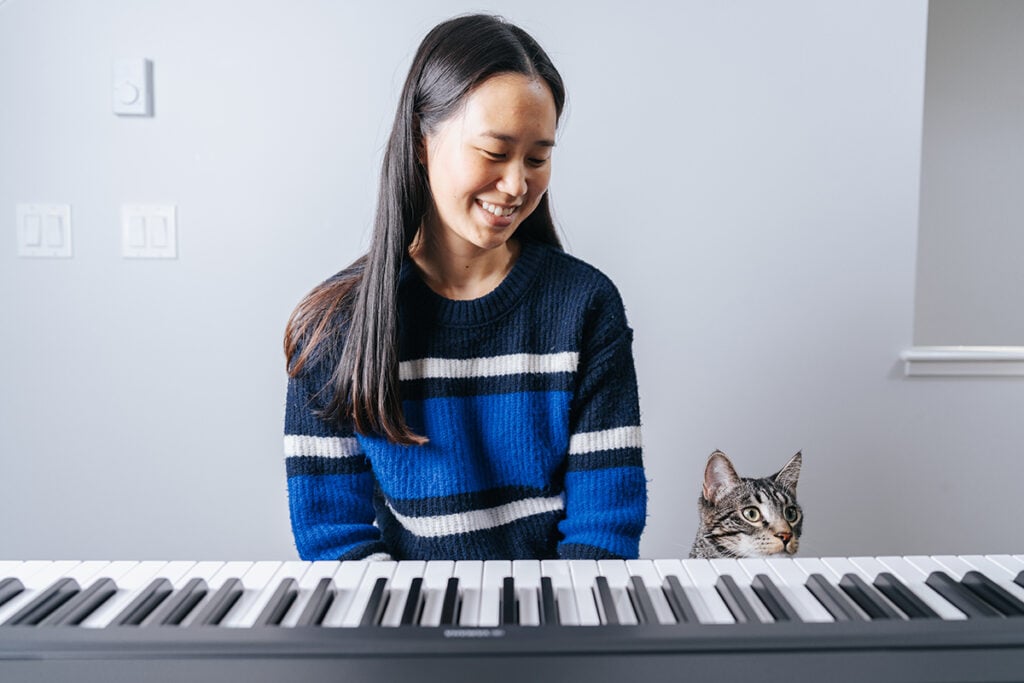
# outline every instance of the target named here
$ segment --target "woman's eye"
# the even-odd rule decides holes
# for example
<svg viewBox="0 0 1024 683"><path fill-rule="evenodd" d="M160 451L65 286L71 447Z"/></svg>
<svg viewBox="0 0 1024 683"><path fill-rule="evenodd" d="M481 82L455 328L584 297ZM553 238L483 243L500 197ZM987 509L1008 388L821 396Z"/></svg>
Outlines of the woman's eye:
<svg viewBox="0 0 1024 683"><path fill-rule="evenodd" d="M760 510L756 507L747 507L742 510L742 514L744 518L748 521L753 522L757 522L761 519L761 515Z"/></svg>
<svg viewBox="0 0 1024 683"><path fill-rule="evenodd" d="M543 166L548 162L548 158L531 158L527 160L531 165L535 167L539 167Z"/></svg>
<svg viewBox="0 0 1024 683"><path fill-rule="evenodd" d="M784 511L785 518L789 522L795 522L799 516L799 512L795 506L787 506Z"/></svg>
<svg viewBox="0 0 1024 683"><path fill-rule="evenodd" d="M494 152L487 150L482 150L484 154L495 160L504 160L507 156L503 153Z"/></svg>

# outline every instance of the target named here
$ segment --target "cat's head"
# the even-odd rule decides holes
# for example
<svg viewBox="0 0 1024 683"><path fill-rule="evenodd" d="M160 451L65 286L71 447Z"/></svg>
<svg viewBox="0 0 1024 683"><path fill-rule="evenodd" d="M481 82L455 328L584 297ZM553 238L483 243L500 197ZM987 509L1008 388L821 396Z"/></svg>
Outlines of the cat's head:
<svg viewBox="0 0 1024 683"><path fill-rule="evenodd" d="M709 458L705 469L702 495L699 501L701 528L705 541L724 557L761 557L775 555L794 555L798 549L804 515L796 499L796 489L803 457L799 451L775 474L762 478L740 478L726 454L716 450Z"/></svg>

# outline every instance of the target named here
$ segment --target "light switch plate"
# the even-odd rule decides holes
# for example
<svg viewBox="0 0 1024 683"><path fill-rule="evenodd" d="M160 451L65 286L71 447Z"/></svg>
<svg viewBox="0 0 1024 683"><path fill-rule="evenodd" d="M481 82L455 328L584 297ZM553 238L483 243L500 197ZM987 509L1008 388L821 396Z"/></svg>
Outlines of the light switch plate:
<svg viewBox="0 0 1024 683"><path fill-rule="evenodd" d="M151 116L153 110L152 63L149 59L138 58L114 59L112 74L112 94L113 110L115 114L131 116Z"/></svg>
<svg viewBox="0 0 1024 683"><path fill-rule="evenodd" d="M122 238L122 256L128 258L177 258L176 206L172 205L156 205L126 204L121 207Z"/></svg>
<svg viewBox="0 0 1024 683"><path fill-rule="evenodd" d="M16 226L18 234L18 256L34 258L72 258L71 205L55 204L17 204L16 209Z"/></svg>

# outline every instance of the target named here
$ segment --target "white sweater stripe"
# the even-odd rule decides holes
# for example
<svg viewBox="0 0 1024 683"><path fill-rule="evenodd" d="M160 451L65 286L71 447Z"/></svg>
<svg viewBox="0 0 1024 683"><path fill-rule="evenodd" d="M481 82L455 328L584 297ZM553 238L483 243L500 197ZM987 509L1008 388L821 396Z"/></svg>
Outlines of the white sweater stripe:
<svg viewBox="0 0 1024 683"><path fill-rule="evenodd" d="M569 446L569 455L575 455L626 448L642 448L641 428L637 426L626 426L601 431L578 433L571 436Z"/></svg>
<svg viewBox="0 0 1024 683"><path fill-rule="evenodd" d="M286 457L297 456L316 456L334 458L354 457L364 454L356 437L317 437L304 435L292 434L284 436L284 449Z"/></svg>
<svg viewBox="0 0 1024 683"><path fill-rule="evenodd" d="M401 362L399 368L400 380L414 380L432 378L452 378L491 377L522 374L546 374L575 372L578 365L579 352L562 352L547 354L513 354L497 356L464 359L448 358L425 358Z"/></svg>
<svg viewBox="0 0 1024 683"><path fill-rule="evenodd" d="M527 517L564 509L564 503L560 495L548 498L534 498L515 501L496 507L459 513L426 517L417 517L401 515L389 506L391 512L407 531L419 537L439 537L481 531L502 526Z"/></svg>

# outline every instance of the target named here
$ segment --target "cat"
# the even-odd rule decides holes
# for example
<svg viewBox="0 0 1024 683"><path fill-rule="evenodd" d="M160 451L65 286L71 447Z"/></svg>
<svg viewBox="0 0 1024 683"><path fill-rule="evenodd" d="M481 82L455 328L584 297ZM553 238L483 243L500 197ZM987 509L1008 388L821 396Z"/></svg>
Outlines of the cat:
<svg viewBox="0 0 1024 683"><path fill-rule="evenodd" d="M803 456L799 451L776 474L763 478L740 478L728 457L717 449L708 459L705 469L702 496L698 499L699 522L696 536L689 558L722 558L790 556L797 552L803 523L803 512L796 499L796 489Z"/></svg>

